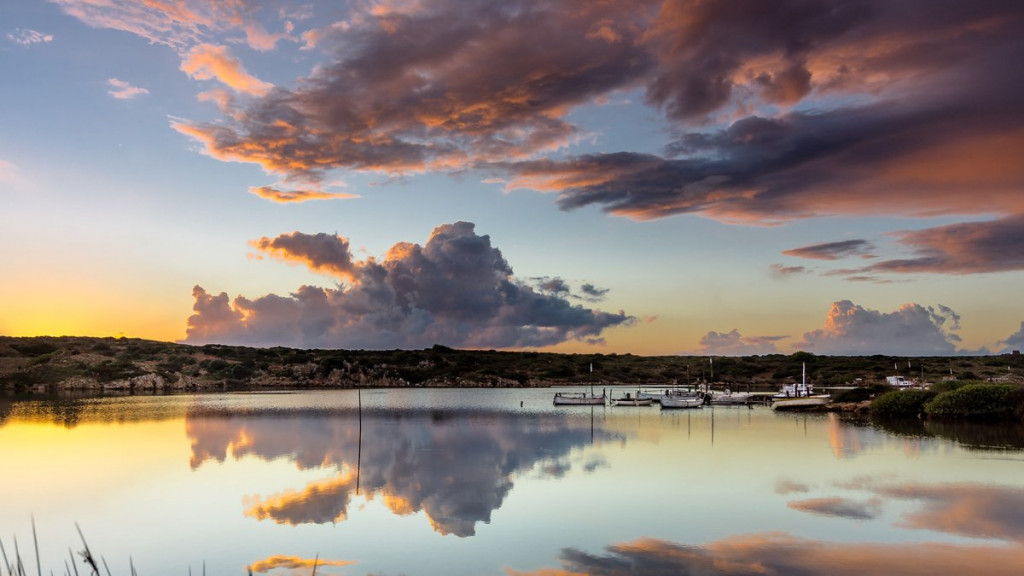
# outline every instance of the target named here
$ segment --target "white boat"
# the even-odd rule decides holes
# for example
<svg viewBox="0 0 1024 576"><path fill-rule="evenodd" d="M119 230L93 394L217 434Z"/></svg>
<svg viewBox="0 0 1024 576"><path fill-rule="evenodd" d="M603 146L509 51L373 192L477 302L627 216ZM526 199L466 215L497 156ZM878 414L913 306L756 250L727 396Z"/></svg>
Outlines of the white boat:
<svg viewBox="0 0 1024 576"><path fill-rule="evenodd" d="M552 403L556 406L573 405L604 405L606 402L606 397L603 391L599 397L592 392L556 392Z"/></svg>
<svg viewBox="0 0 1024 576"><path fill-rule="evenodd" d="M806 367L804 363L802 374L802 382L799 384L785 385L780 392L773 396L772 408L776 410L781 410L822 406L827 405L831 397L827 394L815 394L813 390L813 384L806 383Z"/></svg>
<svg viewBox="0 0 1024 576"><path fill-rule="evenodd" d="M691 408L699 408L703 406L705 399L703 394L699 393L691 393L689 394L675 394L663 396L660 401L662 409Z"/></svg>
<svg viewBox="0 0 1024 576"><path fill-rule="evenodd" d="M585 405L605 405L607 400L604 389L599 397L594 392L592 383L589 392L556 392L553 399L553 405L558 406ZM590 373L593 374L593 365L590 363Z"/></svg>
<svg viewBox="0 0 1024 576"><path fill-rule="evenodd" d="M622 398L612 399L612 405L617 406L651 406L654 400L650 398L643 398L631 395L631 393L627 392Z"/></svg>
<svg viewBox="0 0 1024 576"><path fill-rule="evenodd" d="M712 392L710 398L710 404L715 405L730 405L749 404L752 400L753 394L744 392L734 392L726 389L722 392Z"/></svg>

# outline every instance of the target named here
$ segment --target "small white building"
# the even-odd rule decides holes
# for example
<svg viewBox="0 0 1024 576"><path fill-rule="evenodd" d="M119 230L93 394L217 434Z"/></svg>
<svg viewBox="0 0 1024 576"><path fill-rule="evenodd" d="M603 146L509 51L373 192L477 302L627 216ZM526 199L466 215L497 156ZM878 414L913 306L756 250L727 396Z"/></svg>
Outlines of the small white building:
<svg viewBox="0 0 1024 576"><path fill-rule="evenodd" d="M902 376L897 375L895 376L890 376L886 378L887 382L889 385L901 388L911 387L912 385L911 381Z"/></svg>

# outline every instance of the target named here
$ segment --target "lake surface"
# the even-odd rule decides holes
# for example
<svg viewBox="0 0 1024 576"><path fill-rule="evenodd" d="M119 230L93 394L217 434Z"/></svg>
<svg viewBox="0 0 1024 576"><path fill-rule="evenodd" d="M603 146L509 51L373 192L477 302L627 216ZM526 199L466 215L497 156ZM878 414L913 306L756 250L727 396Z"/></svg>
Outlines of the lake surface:
<svg viewBox="0 0 1024 576"><path fill-rule="evenodd" d="M224 394L0 402L0 540L11 557L16 539L28 574L36 574L31 530L34 516L44 573L65 574L70 550L82 550L76 521L95 555L104 557L114 575L130 574L129 557L139 575L234 574L311 574L315 559L318 574L430 575L895 574L1019 574L1024 562L1024 454L1021 427L970 427L912 422L882 427L829 414L776 413L765 407L720 407L673 411L650 407L552 407L553 390L451 390L447 389Z"/></svg>

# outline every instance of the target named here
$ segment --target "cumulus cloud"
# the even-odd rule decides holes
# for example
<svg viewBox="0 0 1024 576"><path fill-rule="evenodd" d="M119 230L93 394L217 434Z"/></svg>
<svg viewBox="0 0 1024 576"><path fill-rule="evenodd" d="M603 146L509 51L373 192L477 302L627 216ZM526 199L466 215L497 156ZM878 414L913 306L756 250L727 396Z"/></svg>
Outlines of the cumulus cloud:
<svg viewBox="0 0 1024 576"><path fill-rule="evenodd" d="M272 238L264 237L250 242L250 246L281 261L304 265L316 272L321 272L343 279L352 279L356 273L356 265L352 259L348 239L339 236L322 233L311 235L295 232Z"/></svg>
<svg viewBox="0 0 1024 576"><path fill-rule="evenodd" d="M769 336L743 337L736 328L727 333L710 331L700 339L700 347L701 353L706 354L734 356L772 354L778 353L777 342L789 336Z"/></svg>
<svg viewBox="0 0 1024 576"><path fill-rule="evenodd" d="M1006 347L1002 349L1002 353L1009 353L1015 350L1019 351L1024 349L1024 321L1021 322L1020 330L998 343L1001 345Z"/></svg>
<svg viewBox="0 0 1024 576"><path fill-rule="evenodd" d="M866 309L847 300L833 302L827 315L824 328L803 334L803 341L795 343L795 347L821 354L852 355L867 355L878 354L915 356L930 355L950 355L956 353L956 345L960 339L953 331L959 329L959 316L951 309L941 305L937 308L908 303L889 313Z"/></svg>
<svg viewBox="0 0 1024 576"><path fill-rule="evenodd" d="M874 249L871 243L862 239L849 240L812 245L783 251L784 255L792 256L801 258L823 260L836 260L853 255L870 256L870 251Z"/></svg>
<svg viewBox="0 0 1024 576"><path fill-rule="evenodd" d="M240 296L230 301L225 293L213 297L198 285L194 290L194 314L188 318L186 343L212 342L268 346L281 345L308 348L422 348L436 344L476 348L540 347L571 340L597 342L605 329L636 322L623 312L609 313L574 305L558 295L539 292L514 277L510 266L488 236L476 235L473 223L461 222L436 227L426 244L396 243L382 260L354 261L347 239L337 236L295 233L253 241L252 247L274 258L303 265L346 281L349 285L330 288L303 286L288 296L271 294L252 299Z"/></svg>
<svg viewBox="0 0 1024 576"><path fill-rule="evenodd" d="M144 88L133 86L128 82L115 78L111 78L106 81L109 88L108 93L116 99L132 99L141 95L149 94L148 90Z"/></svg>
<svg viewBox="0 0 1024 576"><path fill-rule="evenodd" d="M11 41L24 46L41 43L47 43L52 42L53 38L52 34L46 34L30 29L17 28L6 34L6 38Z"/></svg>

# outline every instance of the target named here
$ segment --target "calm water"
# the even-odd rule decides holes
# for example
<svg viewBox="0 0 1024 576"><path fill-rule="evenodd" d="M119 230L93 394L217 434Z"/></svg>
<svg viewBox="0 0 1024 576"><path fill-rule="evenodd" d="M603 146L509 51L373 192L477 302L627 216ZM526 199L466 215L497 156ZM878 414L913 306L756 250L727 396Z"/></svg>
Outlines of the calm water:
<svg viewBox="0 0 1024 576"><path fill-rule="evenodd" d="M10 555L16 537L29 574L35 574L31 517L35 518L44 573L64 574L68 548L82 549L74 524L79 523L93 552L105 558L115 576L129 573L129 558L143 575L211 574L310 574L316 557L318 574L374 575L741 574L1019 574L1024 562L1024 444L1019 427L935 426L915 422L883 428L829 415L780 414L765 408L720 407L686 411L625 407L552 407L552 390L389 390L292 393L110 398L72 401L0 401L0 539Z"/></svg>

